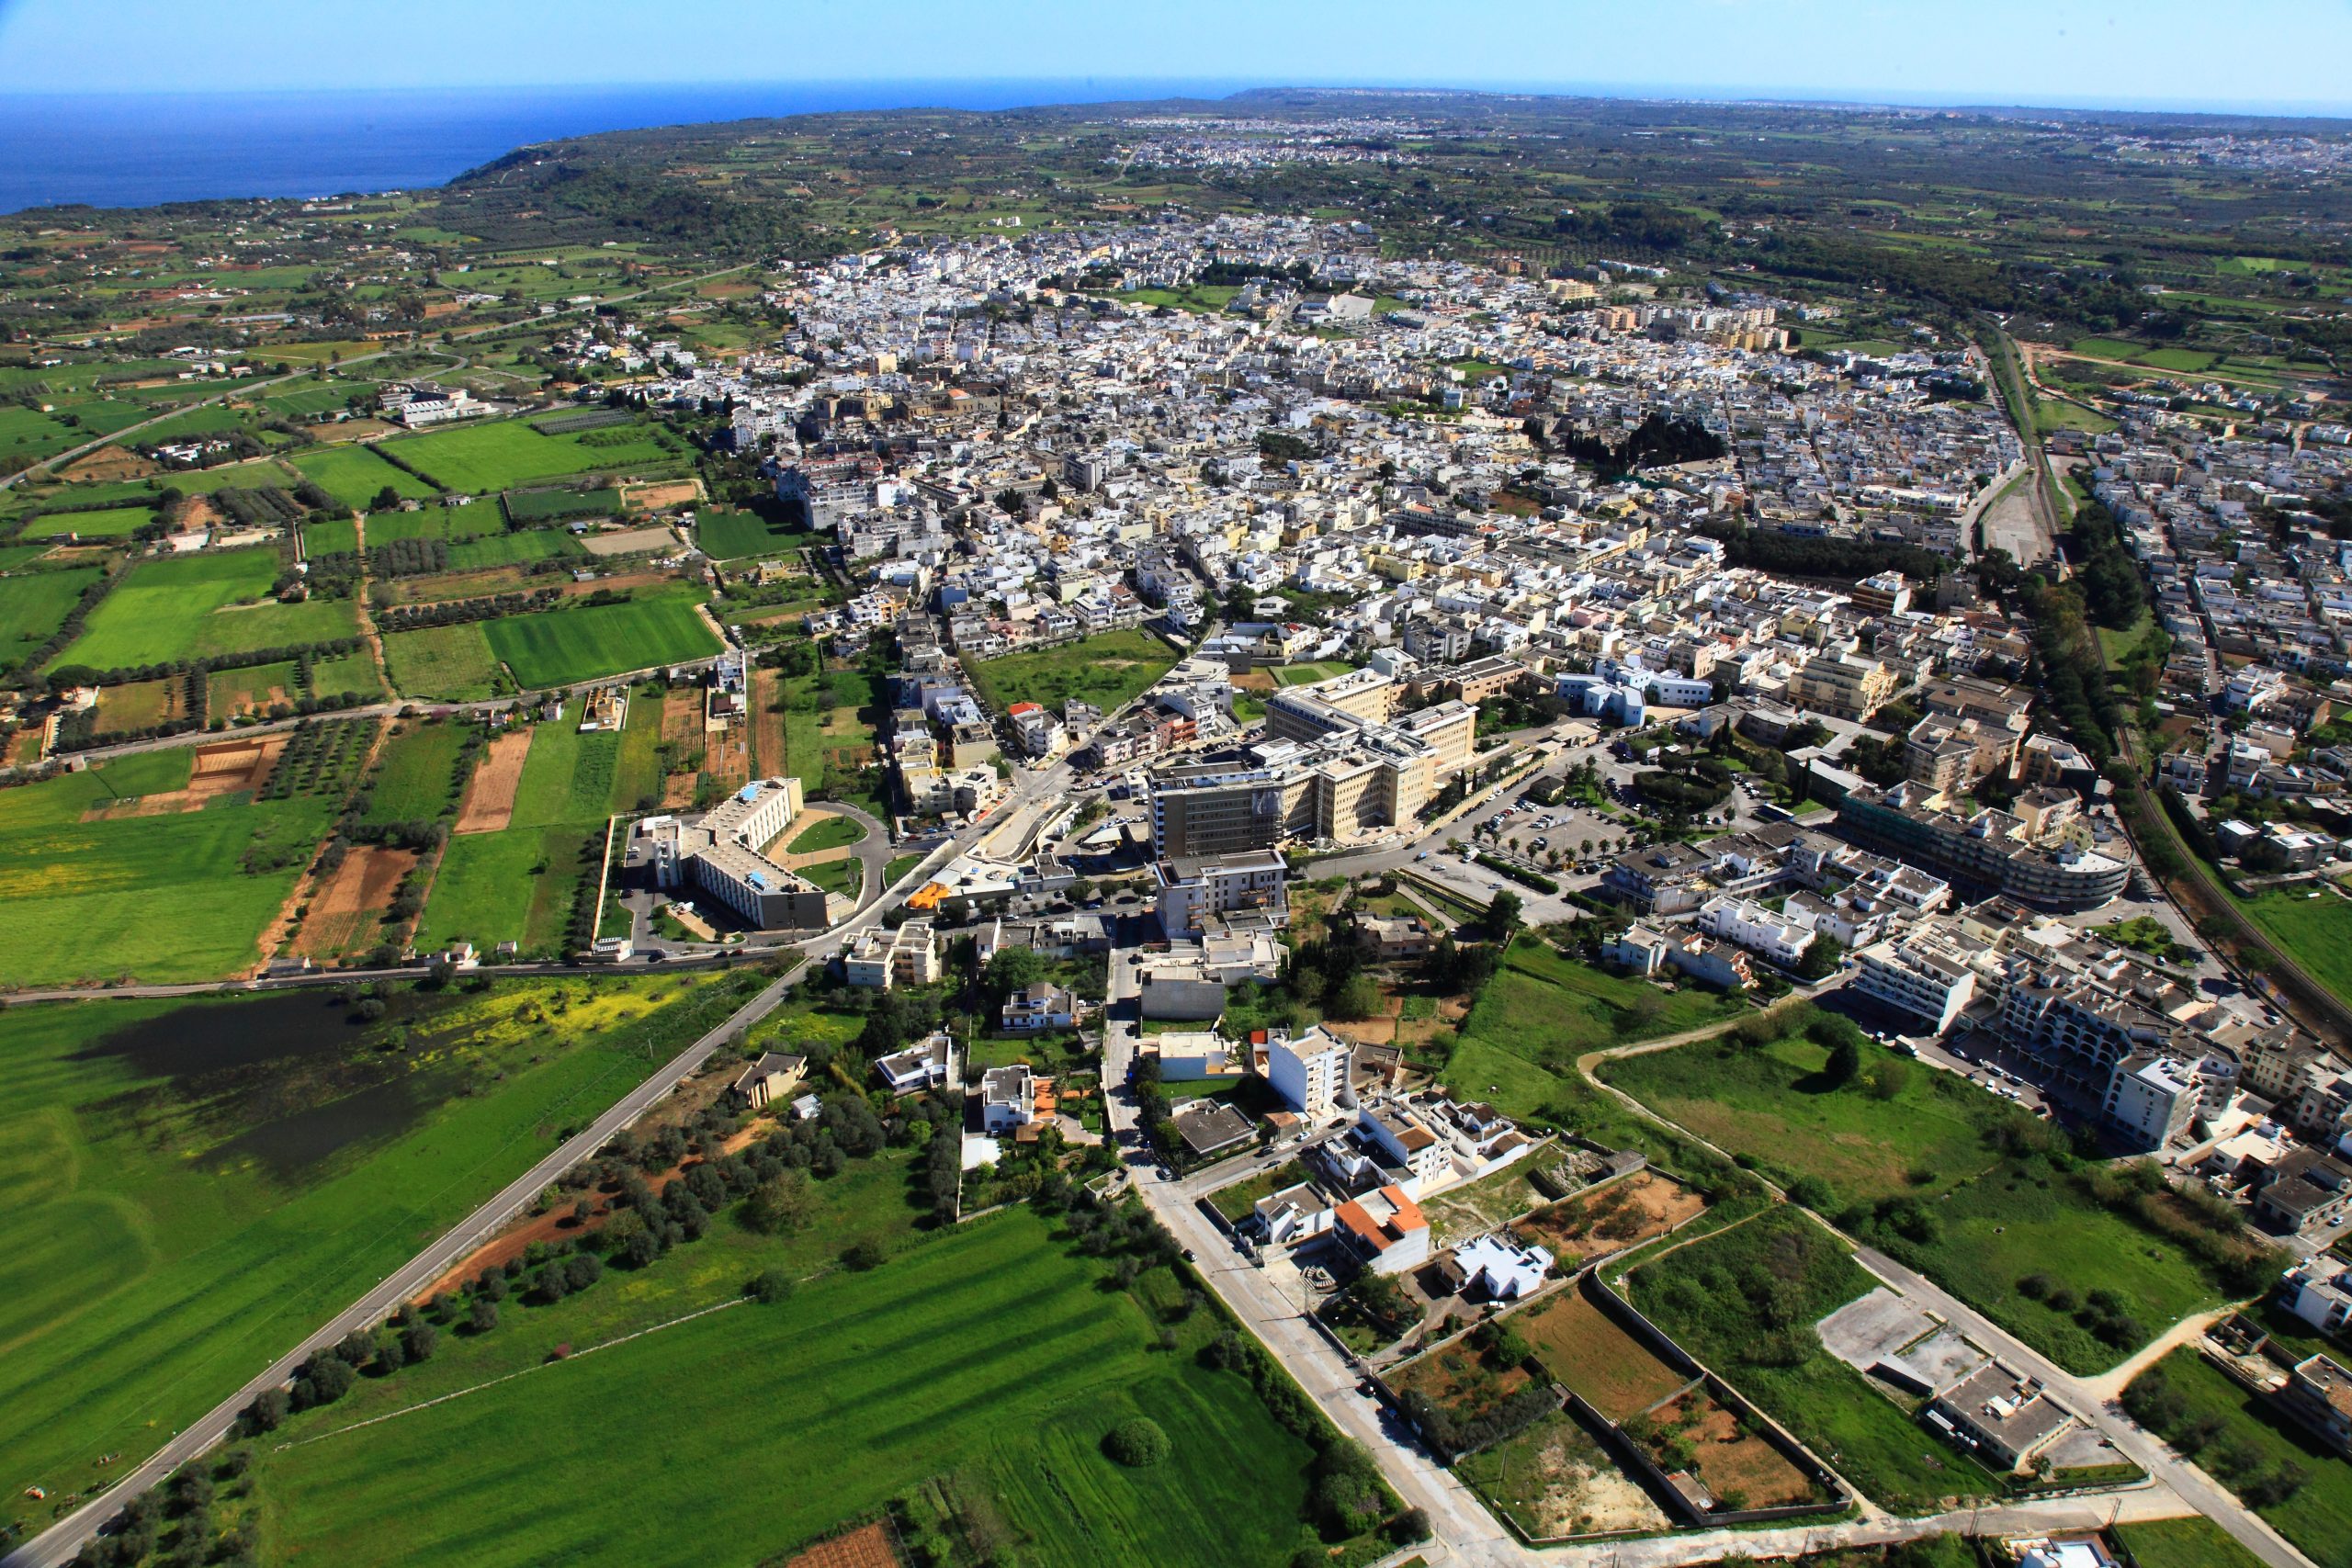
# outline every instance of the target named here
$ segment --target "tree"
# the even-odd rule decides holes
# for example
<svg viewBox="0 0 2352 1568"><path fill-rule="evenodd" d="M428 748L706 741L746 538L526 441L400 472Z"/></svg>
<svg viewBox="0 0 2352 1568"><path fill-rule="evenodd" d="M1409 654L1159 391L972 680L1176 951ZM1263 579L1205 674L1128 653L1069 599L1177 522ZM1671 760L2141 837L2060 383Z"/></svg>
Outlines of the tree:
<svg viewBox="0 0 2352 1568"><path fill-rule="evenodd" d="M1345 1020L1361 1020L1375 1017L1385 1010L1385 1000L1378 985L1369 974L1359 972L1343 982L1330 998L1327 1010L1336 1017Z"/></svg>
<svg viewBox="0 0 2352 1568"><path fill-rule="evenodd" d="M475 1296L469 1311L468 1326L475 1334L486 1333L496 1328L499 1322L498 1303L483 1296Z"/></svg>
<svg viewBox="0 0 2352 1568"><path fill-rule="evenodd" d="M1838 941L1825 934L1817 933L1801 955L1795 966L1795 972L1805 980L1819 980L1836 973L1846 949Z"/></svg>
<svg viewBox="0 0 2352 1568"><path fill-rule="evenodd" d="M1481 919L1481 925L1498 942L1506 942L1518 931L1523 922L1523 901L1518 895L1508 890L1498 890L1490 900Z"/></svg>
<svg viewBox="0 0 2352 1568"><path fill-rule="evenodd" d="M1165 1430L1153 1419L1138 1416L1121 1423L1111 1430L1103 1439L1104 1451L1115 1461L1129 1468L1146 1468L1162 1463L1172 1453L1172 1443Z"/></svg>
<svg viewBox="0 0 2352 1568"><path fill-rule="evenodd" d="M1028 947L1006 947L992 957L984 971L984 981L993 994L1005 997L1043 981L1047 972L1046 960Z"/></svg>
<svg viewBox="0 0 2352 1568"><path fill-rule="evenodd" d="M290 1400L288 1392L281 1388L271 1388L263 1392L243 1413L243 1419L248 1432L256 1435L266 1434L275 1430L282 1424L289 1411Z"/></svg>
<svg viewBox="0 0 2352 1568"><path fill-rule="evenodd" d="M806 1221L810 1180L803 1170L787 1168L763 1182L744 1201L741 1217L746 1226L762 1235L776 1235L797 1229Z"/></svg>
<svg viewBox="0 0 2352 1568"><path fill-rule="evenodd" d="M794 1289L794 1282L789 1276L778 1270L770 1269L754 1276L745 1282L744 1292L748 1298L763 1304L775 1304L788 1299Z"/></svg>
<svg viewBox="0 0 2352 1568"><path fill-rule="evenodd" d="M1861 1058L1858 1043L1850 1035L1841 1035L1831 1048L1826 1068L1826 1074L1833 1086L1842 1086L1853 1082L1860 1070Z"/></svg>

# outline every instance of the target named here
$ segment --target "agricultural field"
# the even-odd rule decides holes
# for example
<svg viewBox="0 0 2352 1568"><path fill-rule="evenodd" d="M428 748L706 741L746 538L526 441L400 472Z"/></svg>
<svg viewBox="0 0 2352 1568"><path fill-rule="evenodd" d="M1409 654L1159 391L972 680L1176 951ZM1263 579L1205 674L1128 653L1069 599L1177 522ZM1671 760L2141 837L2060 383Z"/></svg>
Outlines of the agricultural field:
<svg viewBox="0 0 2352 1568"><path fill-rule="evenodd" d="M483 623L468 623L388 633L382 637L388 673L396 691L402 695L457 701L481 700L512 689L512 684L500 671L484 635Z"/></svg>
<svg viewBox="0 0 2352 1568"><path fill-rule="evenodd" d="M56 633L84 592L103 575L100 568L85 567L0 575L0 670L14 668Z"/></svg>
<svg viewBox="0 0 2352 1568"><path fill-rule="evenodd" d="M613 425L575 434L547 435L526 421L511 420L455 427L389 442L386 446L402 463L449 491L479 495L590 471L644 472L677 465L687 450L677 438L649 424Z"/></svg>
<svg viewBox="0 0 2352 1568"><path fill-rule="evenodd" d="M1632 1300L1657 1325L1834 1466L1871 1501L1903 1514L1935 1511L1947 1497L1998 1495L2000 1483L1983 1465L1934 1438L1897 1405L1822 1346L1811 1325L1876 1286L1831 1236L1796 1210L1781 1207L1690 1245L1669 1251L1631 1275ZM1768 1302L1772 1311L1759 1317L1758 1303Z"/></svg>
<svg viewBox="0 0 2352 1568"><path fill-rule="evenodd" d="M482 994L391 992L369 1012L319 990L225 1001L46 1004L9 1010L0 1061L12 1089L0 1121L0 1482L13 1499L32 1484L62 1495L91 1483L97 1456L119 1451L131 1462L245 1380L259 1362L292 1343L552 1146L557 1132L588 1120L643 1076L645 1033L684 1043L690 998L726 992L729 980L667 976L657 979L500 982Z"/></svg>
<svg viewBox="0 0 2352 1568"><path fill-rule="evenodd" d="M1138 628L1106 633L1046 650L1015 653L975 663L972 671L982 699L999 712L1013 703L1030 700L1057 709L1072 697L1093 704L1108 713L1134 698L1172 667L1176 656L1161 639Z"/></svg>
<svg viewBox="0 0 2352 1568"><path fill-rule="evenodd" d="M281 569L279 553L272 548L203 552L140 560L91 612L81 634L60 657L59 663L88 665L102 670L321 642L356 635L356 607L348 601L320 599L287 605L266 597Z"/></svg>
<svg viewBox="0 0 2352 1568"><path fill-rule="evenodd" d="M371 547L406 539L435 539L454 544L503 533L504 525L497 509L480 502L459 507L427 505L413 511L391 511L371 513L367 520L366 538Z"/></svg>
<svg viewBox="0 0 2352 1568"><path fill-rule="evenodd" d="M528 952L548 952L561 943L582 878L594 876L607 818L615 808L621 737L606 732L582 734L572 720L558 720L534 729L507 826L496 832L456 835L446 849L418 932L419 946L438 947L467 939L487 952L498 942L516 941Z"/></svg>
<svg viewBox="0 0 2352 1568"><path fill-rule="evenodd" d="M1964 1299L2074 1371L2098 1371L2176 1320L2222 1300L2223 1292L2178 1239L2135 1219L2129 1203L2096 1201L2088 1179L2050 1158L2064 1150L2064 1135L1953 1075L1922 1069L1880 1046L1861 1043L1863 1068L1852 1083L1833 1084L1826 1072L1827 1048L1800 1034L1757 1047L1712 1041L1606 1064L1600 1077L1664 1116L1755 1167ZM2110 1290L2130 1303L2137 1331L2098 1337L2076 1299ZM2049 1299L2024 1281L2063 1279L2072 1296Z"/></svg>
<svg viewBox="0 0 2352 1568"><path fill-rule="evenodd" d="M402 498L428 499L435 494L434 488L380 457L369 446L347 445L300 454L289 459L296 468L345 506L356 511L367 509L387 486Z"/></svg>
<svg viewBox="0 0 2352 1568"><path fill-rule="evenodd" d="M727 560L778 553L808 545L810 536L803 529L781 525L751 513L712 506L696 511L695 537L704 553L714 559Z"/></svg>
<svg viewBox="0 0 2352 1568"><path fill-rule="evenodd" d="M306 559L324 555L356 553L359 547L358 525L351 520L339 520L332 522L308 523L300 525L299 534Z"/></svg>
<svg viewBox="0 0 2352 1568"><path fill-rule="evenodd" d="M153 984L213 979L258 962L258 937L290 893L300 869L329 824L330 803L312 797L254 803L247 791L199 796L189 794L194 747L132 755L101 767L0 793L0 987L49 987L131 976ZM244 867L249 850L274 868L250 874Z"/></svg>
<svg viewBox="0 0 2352 1568"><path fill-rule="evenodd" d="M645 592L622 604L570 606L484 623L481 632L492 658L504 663L525 689L566 685L627 671L707 658L721 650L718 640L695 611L696 591L688 588Z"/></svg>
<svg viewBox="0 0 2352 1568"><path fill-rule="evenodd" d="M557 490L505 492L502 500L507 517L517 528L580 517L614 514L621 510L620 491L608 487L584 491Z"/></svg>
<svg viewBox="0 0 2352 1568"><path fill-rule="evenodd" d="M370 399L380 389L378 382L330 379L294 388L277 389L262 399L262 407L294 420L345 410L354 399Z"/></svg>
<svg viewBox="0 0 2352 1568"><path fill-rule="evenodd" d="M124 538L154 523L156 515L153 509L141 506L119 506L77 511L47 513L28 520L20 531L23 537L38 538L71 533L79 539Z"/></svg>
<svg viewBox="0 0 2352 1568"><path fill-rule="evenodd" d="M469 571L523 564L530 561L585 554L583 547L570 533L550 529L538 529L484 536L450 544L447 563L451 571Z"/></svg>
<svg viewBox="0 0 2352 1568"><path fill-rule="evenodd" d="M373 783L367 786L368 807L358 816L361 826L371 827L435 819L454 809L455 793L458 787L458 764L471 726L445 720L437 722L400 721L378 750Z"/></svg>
<svg viewBox="0 0 2352 1568"><path fill-rule="evenodd" d="M101 736L115 736L147 728L181 716L185 703L186 683L182 677L169 676L151 681L124 682L100 689L93 733Z"/></svg>
<svg viewBox="0 0 2352 1568"><path fill-rule="evenodd" d="M1136 1293L1102 1288L1103 1266L1075 1255L1041 1217L1020 1210L922 1241L897 1199L901 1162L884 1158L854 1208L829 1201L831 1188L868 1179L862 1166L819 1186L819 1219L799 1234L763 1239L722 1217L708 1236L628 1280L529 1311L528 1328L452 1341L433 1360L287 1427L288 1446L254 1455L266 1556L371 1563L457 1554L491 1568L598 1553L654 1565L766 1556L834 1529L938 1477L993 1499L1010 1546L1037 1568L1082 1568L1114 1560L1182 1568L1284 1564L1307 1542L1309 1446L1275 1424L1243 1377L1203 1367L1193 1352L1216 1330L1207 1312L1176 1325L1177 1352L1149 1350L1162 1277L1145 1276ZM353 1430L354 1423L537 1365L551 1340L588 1347L739 1297L743 1278L775 1268L804 1280L790 1300L712 1313L393 1420ZM1141 1414L1172 1438L1171 1458L1146 1470L1114 1465L1100 1448L1111 1427ZM845 1238L837 1212L890 1253L863 1273L828 1266ZM527 1451L533 1485L511 1485L507 1467ZM910 1402L909 1389L953 1390L953 1398ZM986 1334L974 1325L1012 1321L1019 1333Z"/></svg>

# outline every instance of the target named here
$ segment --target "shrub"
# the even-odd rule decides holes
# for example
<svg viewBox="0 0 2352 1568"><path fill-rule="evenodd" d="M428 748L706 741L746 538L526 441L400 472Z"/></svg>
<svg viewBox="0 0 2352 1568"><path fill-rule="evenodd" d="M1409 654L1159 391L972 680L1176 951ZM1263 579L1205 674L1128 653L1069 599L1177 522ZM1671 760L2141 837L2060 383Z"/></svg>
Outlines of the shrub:
<svg viewBox="0 0 2352 1568"><path fill-rule="evenodd" d="M775 1304L788 1299L794 1289L794 1282L789 1276L770 1269L746 1280L744 1291L745 1296L763 1304Z"/></svg>
<svg viewBox="0 0 2352 1568"><path fill-rule="evenodd" d="M1159 1464L1169 1458L1172 1450L1172 1444L1164 1429L1149 1417L1134 1417L1114 1427L1104 1438L1102 1446L1107 1455L1115 1461L1130 1468L1145 1468Z"/></svg>

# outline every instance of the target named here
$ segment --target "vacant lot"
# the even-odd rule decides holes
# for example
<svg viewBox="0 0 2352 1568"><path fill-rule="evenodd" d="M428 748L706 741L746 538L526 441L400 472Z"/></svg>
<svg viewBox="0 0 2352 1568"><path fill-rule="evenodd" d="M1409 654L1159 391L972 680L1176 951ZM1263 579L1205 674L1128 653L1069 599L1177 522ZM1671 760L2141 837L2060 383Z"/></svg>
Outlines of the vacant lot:
<svg viewBox="0 0 2352 1568"><path fill-rule="evenodd" d="M58 631L84 592L102 575L98 568L93 567L14 574L0 578L0 670L11 669Z"/></svg>
<svg viewBox="0 0 2352 1568"><path fill-rule="evenodd" d="M1511 1319L1553 1379L1577 1393L1611 1422L1621 1424L1668 1398L1691 1380L1658 1359L1579 1292L1571 1291L1555 1295L1546 1305Z"/></svg>
<svg viewBox="0 0 2352 1568"><path fill-rule="evenodd" d="M349 601L320 600L284 605L266 597L282 567L275 548L202 552L139 561L90 614L82 633L59 660L100 669L126 668L209 655L304 645L356 635L356 611Z"/></svg>
<svg viewBox="0 0 2352 1568"><path fill-rule="evenodd" d="M1877 1285L1830 1235L1798 1212L1783 1207L1667 1254L1632 1273L1632 1298L1651 1320L1839 1471L1871 1500L1901 1513L1928 1512L1948 1497L1996 1494L1999 1483L1982 1465L1940 1443L1850 1367L1828 1355L1811 1325Z"/></svg>
<svg viewBox="0 0 2352 1568"><path fill-rule="evenodd" d="M625 603L571 607L492 621L483 629L492 656L504 662L519 683L527 689L569 684L624 671L711 657L720 650L718 641L695 611L692 590L641 593Z"/></svg>
<svg viewBox="0 0 2352 1568"><path fill-rule="evenodd" d="M0 986L47 986L128 976L160 983L217 978L246 967L258 958L257 939L290 891L299 866L327 827L329 804L312 797L254 804L243 794L171 801L164 814L140 815L139 799L188 789L192 755L185 749L138 754L91 771L0 793ZM266 851L277 868L254 875L244 869L248 850Z"/></svg>
<svg viewBox="0 0 2352 1568"><path fill-rule="evenodd" d="M1647 1431L1655 1454L1669 1471L1688 1467L1717 1498L1739 1506L1761 1507L1801 1503L1817 1495L1810 1480L1763 1438L1743 1431L1736 1416L1702 1388L1691 1389L1652 1415Z"/></svg>
<svg viewBox="0 0 2352 1568"><path fill-rule="evenodd" d="M2034 1119L1951 1074L1929 1071L1864 1042L1862 1077L1843 1086L1829 1081L1825 1047L1801 1035L1753 1049L1709 1042L1610 1063L1601 1076L1662 1114L1786 1183L1811 1178L1824 1191L1799 1193L1834 1213L1886 1204L1883 1219L1848 1216L1846 1222L2075 1371L2092 1371L2120 1359L2130 1346L2098 1341L2076 1317L2076 1300L2058 1310L2018 1287L2037 1274L2065 1281L2077 1299L2102 1289L2122 1295L2141 1326L2135 1345L2178 1318L2221 1300L2221 1293L2182 1246L2091 1200L2081 1179L2031 1150L2062 1145ZM1886 1098L1865 1086L1879 1074L1892 1074L1900 1089Z"/></svg>
<svg viewBox="0 0 2352 1568"><path fill-rule="evenodd" d="M1059 1568L1131 1562L1179 1568L1286 1564L1302 1543L1308 1449L1272 1422L1243 1378L1203 1368L1191 1351L1215 1330L1208 1313L1179 1325L1176 1354L1148 1348L1157 1325L1128 1292L1099 1289L1102 1266L1073 1255L1038 1216L1017 1211L911 1247L895 1189L903 1166L882 1160L855 1215L901 1250L871 1272L821 1272L784 1304L722 1311L373 1427L323 1435L437 1393L535 1365L556 1338L584 1346L738 1295L741 1279L767 1266L807 1276L844 1243L827 1190L861 1179L864 1164L818 1188L823 1211L804 1235L759 1239L723 1219L710 1236L634 1277L532 1312L526 1325L448 1348L432 1362L289 1427L293 1447L255 1456L268 1557L364 1564L454 1557L493 1567L612 1553L649 1565L752 1560L822 1534L939 1475L993 1498L1021 1562ZM1172 1438L1172 1458L1148 1470L1115 1467L1099 1447L1111 1426L1147 1414ZM973 1333L973 1324L1017 1321L1018 1333Z"/></svg>
<svg viewBox="0 0 2352 1568"><path fill-rule="evenodd" d="M182 716L187 682L182 678L175 676L142 682L130 682L100 689L94 734L114 735L152 727Z"/></svg>
<svg viewBox="0 0 2352 1568"><path fill-rule="evenodd" d="M490 742L484 758L475 773L454 831L459 835L499 831L510 825L516 794L534 731L525 728L500 735Z"/></svg>
<svg viewBox="0 0 2352 1568"><path fill-rule="evenodd" d="M639 1036L687 1037L654 1002L729 983L667 976L654 980L503 983L481 996L393 997L386 1017L370 1024L319 991L196 1004L136 1001L12 1008L0 1040L0 1068L12 1089L0 1115L0 1206L9 1216L0 1281L0 1483L14 1499L29 1484L62 1493L90 1484L98 1455L120 1451L130 1464L245 1380L260 1361L298 1338L547 1150L560 1126L588 1119L643 1075ZM408 1050L383 1048L404 1030Z"/></svg>
<svg viewBox="0 0 2352 1568"><path fill-rule="evenodd" d="M1035 702L1057 709L1072 697L1090 703L1109 713L1142 692L1174 665L1175 657L1165 642L1137 628L1108 633L1050 649L1012 654L976 663L973 672L982 698L998 712L1018 701Z"/></svg>
<svg viewBox="0 0 2352 1568"><path fill-rule="evenodd" d="M368 509L387 486L402 498L428 499L435 493L432 487L379 456L370 446L345 446L295 456L292 465L344 506L356 510Z"/></svg>
<svg viewBox="0 0 2352 1568"><path fill-rule="evenodd" d="M2255 1511L2322 1568L2352 1568L2352 1461L2326 1448L2293 1419L2273 1410L2266 1397L2250 1393L2189 1347L2175 1350L2134 1382L2131 1394L2144 1395L2156 1383L2170 1389L2177 1412L2150 1418L2163 1436L2193 1448L2199 1466L2242 1495L2256 1496L2290 1472L2303 1478L2283 1499L2269 1496Z"/></svg>
<svg viewBox="0 0 2352 1568"><path fill-rule="evenodd" d="M1672 1522L1647 1493L1622 1472L1594 1438L1564 1413L1549 1416L1508 1441L1458 1461L1453 1471L1532 1538L1540 1540L1576 1535L1628 1530L1665 1530Z"/></svg>
<svg viewBox="0 0 2352 1568"><path fill-rule="evenodd" d="M1521 1221L1520 1227L1555 1252L1564 1269L1629 1248L1669 1231L1706 1211L1706 1201L1699 1193L1655 1171L1645 1171L1534 1211Z"/></svg>

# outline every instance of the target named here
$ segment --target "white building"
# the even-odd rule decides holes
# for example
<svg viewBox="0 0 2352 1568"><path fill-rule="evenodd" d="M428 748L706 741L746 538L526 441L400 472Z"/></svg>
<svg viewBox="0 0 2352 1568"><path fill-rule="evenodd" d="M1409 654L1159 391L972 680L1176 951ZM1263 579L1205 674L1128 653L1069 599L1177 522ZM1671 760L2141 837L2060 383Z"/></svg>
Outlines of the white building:
<svg viewBox="0 0 2352 1568"><path fill-rule="evenodd" d="M1487 1235L1457 1248L1453 1257L1464 1278L1464 1289L1497 1302L1518 1301L1540 1288L1555 1260L1552 1252L1537 1245L1514 1249L1496 1235Z"/></svg>
<svg viewBox="0 0 2352 1568"><path fill-rule="evenodd" d="M1035 1120L1036 1089L1031 1068L1025 1064L1018 1064L989 1070L983 1075L981 1086L981 1116L983 1130L991 1135L1013 1132Z"/></svg>
<svg viewBox="0 0 2352 1568"><path fill-rule="evenodd" d="M1261 916L1278 925L1287 923L1286 861L1272 849L1258 849L1215 856L1176 858L1153 863L1159 891L1159 910L1163 930L1170 937L1199 935L1212 918L1245 912Z"/></svg>
<svg viewBox="0 0 2352 1568"><path fill-rule="evenodd" d="M910 919L896 930L876 927L861 933L842 959L845 981L854 987L887 990L899 984L923 985L937 982L941 970L937 942L929 920Z"/></svg>
<svg viewBox="0 0 2352 1568"><path fill-rule="evenodd" d="M1975 997L1976 976L1968 950L1955 934L1935 927L1925 927L1903 938L1883 940L1858 949L1853 955L1858 969L1853 985L1862 993L1929 1021L1936 1034L1945 1033Z"/></svg>
<svg viewBox="0 0 2352 1568"><path fill-rule="evenodd" d="M1269 1039L1267 1076L1272 1086L1293 1110L1312 1120L1329 1119L1349 1085L1351 1046L1315 1027L1294 1038L1278 1035Z"/></svg>
<svg viewBox="0 0 2352 1568"><path fill-rule="evenodd" d="M1407 1173L1397 1184L1414 1198L1423 1197L1448 1184L1453 1175L1452 1158L1444 1142L1401 1105L1363 1108L1354 1134L1361 1142L1378 1152L1385 1167Z"/></svg>
<svg viewBox="0 0 2352 1568"><path fill-rule="evenodd" d="M1696 924L1701 931L1757 953L1780 967L1793 967L1816 938L1814 930L1803 921L1787 919L1762 904L1747 898L1717 895L1702 905Z"/></svg>

